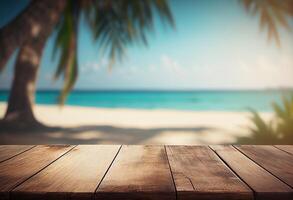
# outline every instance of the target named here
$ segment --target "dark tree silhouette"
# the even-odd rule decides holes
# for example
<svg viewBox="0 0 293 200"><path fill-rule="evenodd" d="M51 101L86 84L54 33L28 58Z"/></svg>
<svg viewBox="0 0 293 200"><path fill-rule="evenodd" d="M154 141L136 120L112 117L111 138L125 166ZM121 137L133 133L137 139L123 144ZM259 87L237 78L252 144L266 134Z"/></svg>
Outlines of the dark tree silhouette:
<svg viewBox="0 0 293 200"><path fill-rule="evenodd" d="M66 95L70 92L77 78L78 72L77 45L80 16L85 15L85 21L89 26L94 39L100 42L102 48L107 50L112 65L117 58L122 58L128 45L137 42L147 43L146 33L153 30L154 14L156 11L161 17L161 19L173 24L173 20L166 0L146 0L142 1L132 0L61 0L57 1L47 0L33 0L27 8L15 20L0 29L0 68L1 70L9 58L16 48L20 48L15 66L15 71L7 109L5 116L1 123L11 124L12 126L33 127L41 125L34 116L33 111L35 88L36 79L44 47L47 40L54 29L57 29L57 38L55 42L55 52L59 51L61 55L55 76L57 78L63 75L64 79L64 85L60 97L60 102L64 103Z"/></svg>

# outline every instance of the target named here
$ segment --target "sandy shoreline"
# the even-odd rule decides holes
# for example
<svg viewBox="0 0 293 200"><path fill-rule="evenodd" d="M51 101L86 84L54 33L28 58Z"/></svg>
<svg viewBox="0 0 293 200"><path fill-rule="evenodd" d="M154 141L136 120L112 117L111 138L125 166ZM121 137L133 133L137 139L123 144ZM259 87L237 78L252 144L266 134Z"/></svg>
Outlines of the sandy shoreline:
<svg viewBox="0 0 293 200"><path fill-rule="evenodd" d="M109 144L212 144L235 143L238 136L245 136L249 134L245 128L249 123L248 117L250 113L244 112L201 111L158 110L120 109L79 107L77 106L66 106L62 108L57 106L43 105L37 105L35 108L36 117L42 122L51 126L60 126L66 128L62 131L58 131L42 133L22 134L0 133L0 143L5 144L11 143L18 144L56 143L87 144L89 143L94 144L98 143ZM4 115L6 104L0 102L0 118ZM273 115L270 113L261 113L262 116L268 119Z"/></svg>

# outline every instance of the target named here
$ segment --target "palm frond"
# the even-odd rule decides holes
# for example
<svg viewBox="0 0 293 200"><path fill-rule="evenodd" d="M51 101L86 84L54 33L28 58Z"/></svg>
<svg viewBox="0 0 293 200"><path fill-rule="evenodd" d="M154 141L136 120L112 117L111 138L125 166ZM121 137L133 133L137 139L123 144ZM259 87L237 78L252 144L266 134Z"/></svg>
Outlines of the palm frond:
<svg viewBox="0 0 293 200"><path fill-rule="evenodd" d="M266 121L255 111L251 109L251 115L250 120L253 125L248 127L248 131L251 133L251 137L242 138L238 138L238 142L242 143L259 144L293 144L293 94L288 96L284 96L281 104L275 103L272 104L274 111L274 115L271 121Z"/></svg>
<svg viewBox="0 0 293 200"><path fill-rule="evenodd" d="M247 137L242 137L238 138L238 143L247 144L271 144L277 141L277 137L273 121L268 121L270 122L265 121L255 110L251 110L251 114L250 119L252 125L246 128L251 134L251 136Z"/></svg>
<svg viewBox="0 0 293 200"><path fill-rule="evenodd" d="M293 95L289 96L283 96L283 100L281 105L274 103L273 105L275 112L276 118L278 122L277 133L278 131L279 136L285 140L293 140Z"/></svg>
<svg viewBox="0 0 293 200"><path fill-rule="evenodd" d="M79 12L83 12L86 21L89 26L93 36L103 54L108 54L109 60L109 68L115 64L117 60L120 61L124 58L127 46L136 43L142 43L147 46L147 33L153 30L154 17L154 13L157 12L162 20L174 25L174 22L166 0L118 0L85 0L83 1L69 1L68 5L64 12L61 20L57 27L57 36L55 41L54 50L56 52L60 52L60 58L55 75L55 79L56 79L63 75L64 79L64 84L58 101L63 104L68 94L73 87L78 75L77 48L77 41L78 19L80 16ZM76 10L77 10L78 15L76 17Z"/></svg>
<svg viewBox="0 0 293 200"><path fill-rule="evenodd" d="M279 47L281 44L278 28L281 27L290 30L290 27L288 21L288 17L292 17L293 15L293 1L291 0L241 0L242 3L247 11L253 15L259 15L260 21L260 28L262 29L266 29L267 33L268 40L274 40Z"/></svg>
<svg viewBox="0 0 293 200"><path fill-rule="evenodd" d="M59 103L63 105L68 94L73 87L78 75L77 48L77 25L78 21L77 17L74 13L73 6L73 2L69 2L65 10L61 20L58 25L57 32L57 36L54 45L54 50L53 59L56 55L56 52L60 52L60 56L58 65L55 74L54 78L57 79L63 75L64 82L62 90L59 97Z"/></svg>
<svg viewBox="0 0 293 200"><path fill-rule="evenodd" d="M146 35L148 32L153 30L154 17L154 13L157 12L163 21L167 21L171 24L174 24L170 10L166 1L164 0L143 0L145 1L127 0L114 1L108 0L102 0L100 1L96 1L92 7L87 8L86 13L86 19L92 31L94 38L99 44L103 54L107 53L110 61L110 68L117 60L121 61L124 57L126 48L133 43L141 43L147 46L147 39Z"/></svg>

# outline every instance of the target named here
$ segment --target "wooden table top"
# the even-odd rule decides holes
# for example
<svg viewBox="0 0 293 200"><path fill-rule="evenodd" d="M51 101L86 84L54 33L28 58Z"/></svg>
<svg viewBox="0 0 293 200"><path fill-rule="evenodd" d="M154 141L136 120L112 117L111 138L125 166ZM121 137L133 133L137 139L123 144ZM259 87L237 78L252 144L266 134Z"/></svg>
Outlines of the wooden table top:
<svg viewBox="0 0 293 200"><path fill-rule="evenodd" d="M158 199L163 200L209 200L248 199L275 200L293 200L293 146L287 145L281 146L227 145L205 146L173 146L147 145L143 146L137 145L63 145L2 145L0 149L0 199L24 200L29 199L98 199L137 200L141 199L152 200Z"/></svg>

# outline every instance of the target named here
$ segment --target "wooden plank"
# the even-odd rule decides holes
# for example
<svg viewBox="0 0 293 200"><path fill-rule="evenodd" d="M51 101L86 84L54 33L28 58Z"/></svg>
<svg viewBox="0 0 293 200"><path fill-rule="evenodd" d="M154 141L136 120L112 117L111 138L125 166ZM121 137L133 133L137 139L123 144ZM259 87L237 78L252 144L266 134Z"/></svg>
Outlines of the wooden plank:
<svg viewBox="0 0 293 200"><path fill-rule="evenodd" d="M289 186L285 184L274 176L269 173L261 167L252 161L240 152L230 145L215 145L210 147L217 152L217 153L234 172L247 184L255 191L255 196L257 200L289 200L293 199L293 190Z"/></svg>
<svg viewBox="0 0 293 200"><path fill-rule="evenodd" d="M197 199L202 200L211 199L215 200L242 199L253 199L253 193L221 160L211 149L205 146L167 146L167 152L176 187L177 191L177 196L179 200L192 200Z"/></svg>
<svg viewBox="0 0 293 200"><path fill-rule="evenodd" d="M33 148L33 145L0 145L0 162L2 162L19 154L32 148Z"/></svg>
<svg viewBox="0 0 293 200"><path fill-rule="evenodd" d="M56 145L50 146L42 145L34 148L4 162L0 163L0 199L4 199L8 197L8 192L21 183L30 177L38 172L68 151L73 147L69 145Z"/></svg>
<svg viewBox="0 0 293 200"><path fill-rule="evenodd" d="M164 200L175 200L176 198L175 190L164 146L138 146L135 145L131 146L122 146L120 152L113 163L113 164L98 188L96 192L96 199L114 200L112 199L123 200L123 199L132 200L144 199L151 200L157 199Z"/></svg>
<svg viewBox="0 0 293 200"><path fill-rule="evenodd" d="M293 156L276 148L272 146L262 145L241 145L235 147L238 149L247 156L255 162L273 174L286 183L290 186L293 187Z"/></svg>
<svg viewBox="0 0 293 200"><path fill-rule="evenodd" d="M288 153L293 155L293 145L275 145L276 147Z"/></svg>
<svg viewBox="0 0 293 200"><path fill-rule="evenodd" d="M67 154L27 181L16 188L11 193L11 199L15 200L36 199L93 199L94 197L95 190L111 164L120 147L119 145L81 145L76 147Z"/></svg>

